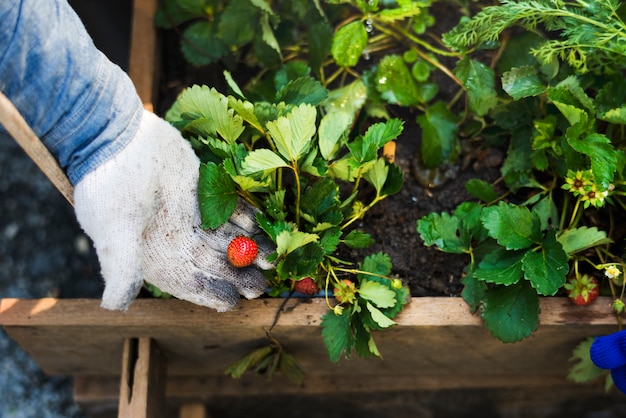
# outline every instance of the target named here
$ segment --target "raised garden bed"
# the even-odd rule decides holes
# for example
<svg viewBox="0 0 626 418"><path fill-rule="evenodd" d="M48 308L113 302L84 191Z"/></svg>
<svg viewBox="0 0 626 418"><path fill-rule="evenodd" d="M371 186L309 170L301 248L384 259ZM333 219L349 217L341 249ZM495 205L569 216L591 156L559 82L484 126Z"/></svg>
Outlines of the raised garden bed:
<svg viewBox="0 0 626 418"><path fill-rule="evenodd" d="M479 316L471 313L466 303L459 296L462 267L443 268L454 256L444 256L433 248L417 251L404 259L400 254L409 241L420 242L415 230L415 221L438 206L439 210L450 210L463 200L465 177L473 175L471 169L459 175L457 189L430 191L417 184L412 184L368 214L369 229L377 238L376 249L389 252L400 270L410 273L415 262L427 265L431 271L429 277L407 277L414 298L396 319L398 325L374 335L383 359L362 359L355 356L338 364L330 363L321 339L320 319L328 308L323 299L292 299L286 304L272 333L301 364L307 375L302 384L294 384L277 375L269 384L264 378L250 375L235 380L224 375L224 368L260 344L282 304L283 299L261 299L241 302L234 312L219 313L178 300L137 299L127 313L105 311L99 308L100 300L1 300L0 324L38 363L47 374L74 375L76 400L83 405L95 404L106 400L118 404L124 342L134 339L147 339L156 343L167 361L167 398L177 402L198 399L205 401L226 396L295 394L330 394L408 391L462 388L526 388L549 387L580 396L580 386L567 380L568 361L575 346L587 337L615 332L617 321L611 309L612 298L602 297L589 308L574 307L565 297L540 298L541 313L538 331L516 344L504 344L490 335ZM136 0L132 52L129 71L147 108L154 108L157 77L155 69L159 67L155 32L152 24L156 0ZM395 206L403 206L394 229L377 229L376 220ZM408 147L396 161L409 174L414 148ZM475 168L487 175L492 166L480 161ZM602 385L584 389L591 395L602 394ZM430 297L434 290L448 296Z"/></svg>

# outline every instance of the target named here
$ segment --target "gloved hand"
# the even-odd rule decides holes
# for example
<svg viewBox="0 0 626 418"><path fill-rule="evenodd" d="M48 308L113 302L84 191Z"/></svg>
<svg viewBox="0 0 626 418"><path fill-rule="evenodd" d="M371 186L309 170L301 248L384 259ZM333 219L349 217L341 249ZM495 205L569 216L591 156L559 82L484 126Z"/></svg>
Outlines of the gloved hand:
<svg viewBox="0 0 626 418"><path fill-rule="evenodd" d="M590 350L591 359L597 367L610 370L615 385L621 392L626 394L626 331L621 331L608 335L595 338Z"/></svg>
<svg viewBox="0 0 626 418"><path fill-rule="evenodd" d="M267 287L263 273L253 266L245 268L234 268L228 263L225 253L227 245L234 236L241 234L251 236L258 232L251 207L241 203L228 223L213 231L204 231L201 227L196 191L197 187L199 162L190 145L173 126L150 112L144 111L140 128L129 144L116 155L85 176L75 187L75 211L80 224L93 241L97 251L105 283L102 306L108 309L127 309L139 292L144 280L178 298L221 311L232 309L238 302L240 294L248 298L259 297ZM265 269L272 268L265 258L271 251L267 245L260 244L255 266Z"/></svg>

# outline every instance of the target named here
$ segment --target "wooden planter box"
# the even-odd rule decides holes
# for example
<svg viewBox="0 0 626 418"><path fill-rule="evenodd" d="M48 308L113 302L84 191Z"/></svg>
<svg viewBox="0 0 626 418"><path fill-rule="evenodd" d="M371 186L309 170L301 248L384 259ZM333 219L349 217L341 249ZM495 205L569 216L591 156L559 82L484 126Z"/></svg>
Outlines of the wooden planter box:
<svg viewBox="0 0 626 418"><path fill-rule="evenodd" d="M514 344L504 344L490 336L479 317L469 313L467 305L459 298L425 297L414 299L399 316L396 327L374 334L384 359L362 359L355 356L336 364L329 362L321 337L320 319L327 309L324 299L293 299L288 302L273 333L301 363L308 376L299 387L277 375L270 384L262 377L251 375L236 380L224 375L224 368L264 341L265 331L272 323L282 299L260 299L242 302L233 312L220 313L179 300L137 299L126 313L105 310L99 307L100 301L91 299L66 300L56 299L23 300L7 299L0 300L0 323L8 334L24 348L49 375L74 375L77 402L87 403L91 400L117 399L124 344L128 339L147 338L156 342L167 362L167 396L177 399L207 399L231 395L271 395L291 393L329 393L464 388L577 387L566 376L572 349L581 341L590 336L606 334L616 331L616 321L610 309L610 299L603 297L589 307L583 308L572 305L567 298L541 298L541 326L531 337ZM591 390L594 394L602 393L599 385Z"/></svg>
<svg viewBox="0 0 626 418"><path fill-rule="evenodd" d="M100 309L100 300L68 300L50 299L30 300L0 299L0 325L49 375L69 375L74 377L76 402L86 407L107 402L120 409L120 416L141 417L124 409L137 400L139 391L149 399L141 399L146 416L157 416L156 412L150 411L151 397L179 402L195 400L206 401L226 396L298 394L327 395L469 388L547 388L580 397L582 388L566 379L572 349L587 337L615 332L617 327L609 298L601 298L589 308L576 307L564 298L542 298L539 330L529 338L516 344L504 344L493 338L460 298L426 297L414 298L397 319L398 325L374 336L384 359L362 359L357 357L334 364L329 362L321 337L320 318L328 309L323 299L294 299L288 302L273 332L302 365L308 375L302 385L294 385L278 375L270 383L262 377L249 375L237 380L224 375L225 367L265 341L265 331L272 323L283 300L266 298L243 302L232 312L220 313L179 300L138 299L127 312L114 312ZM135 0L130 67L129 71L147 109L154 103L157 61L156 35L152 23L157 0ZM602 394L602 386L584 387L585 396ZM188 417L205 416L188 409ZM132 388L147 385L137 389L133 400Z"/></svg>

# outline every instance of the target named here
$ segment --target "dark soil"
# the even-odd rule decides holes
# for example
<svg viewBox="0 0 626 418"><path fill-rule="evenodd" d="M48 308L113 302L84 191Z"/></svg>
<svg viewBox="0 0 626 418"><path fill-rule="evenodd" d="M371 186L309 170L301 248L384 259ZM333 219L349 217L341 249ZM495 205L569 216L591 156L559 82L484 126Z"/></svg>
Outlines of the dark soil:
<svg viewBox="0 0 626 418"><path fill-rule="evenodd" d="M491 184L498 179L501 154L499 150L469 151L459 159L457 177L438 187L432 188L423 186L415 174L420 140L420 131L416 119L418 112L412 108L390 107L390 114L404 121L404 131L397 141L396 162L403 170L405 175L403 188L399 193L379 203L367 213L360 227L374 237L375 243L364 251L354 251L341 255L353 260L362 260L365 255L382 251L390 256L393 266L392 274L406 281L410 287L412 296L458 296L462 290L461 279L465 265L470 260L465 256L444 253L432 247L426 247L416 231L416 221L432 212L452 211L458 204L471 198L465 189L465 183L470 179L477 177ZM161 115L166 112L183 89L194 84L211 86L224 94L228 89L222 74L224 69L219 66L196 68L186 64L179 51L179 36L172 32L163 32L164 55L161 88L157 110ZM233 73L234 79L242 85L241 78L245 78L250 69L242 68L240 73ZM473 154L482 156L475 158ZM446 93L452 95L454 91Z"/></svg>

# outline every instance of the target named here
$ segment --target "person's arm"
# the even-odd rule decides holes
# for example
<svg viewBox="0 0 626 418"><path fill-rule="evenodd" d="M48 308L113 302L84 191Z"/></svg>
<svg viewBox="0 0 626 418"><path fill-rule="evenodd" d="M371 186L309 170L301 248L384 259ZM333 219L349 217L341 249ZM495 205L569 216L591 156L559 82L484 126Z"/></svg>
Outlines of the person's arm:
<svg viewBox="0 0 626 418"><path fill-rule="evenodd" d="M106 285L101 306L110 309L127 309L138 293L144 280L177 297L221 311L231 309L238 303L240 293L250 299L258 296L267 288L263 274L255 267L237 269L228 264L225 253L227 244L236 235L250 235L258 233L251 208L241 205L228 223L214 232L201 229L196 193L199 161L188 143L177 130L160 118L144 110L131 81L125 73L96 49L78 17L65 0L7 0L0 3L0 89L14 104L66 172L75 189L74 199L77 219L95 244ZM256 266L270 268L264 257L270 251L262 246Z"/></svg>

